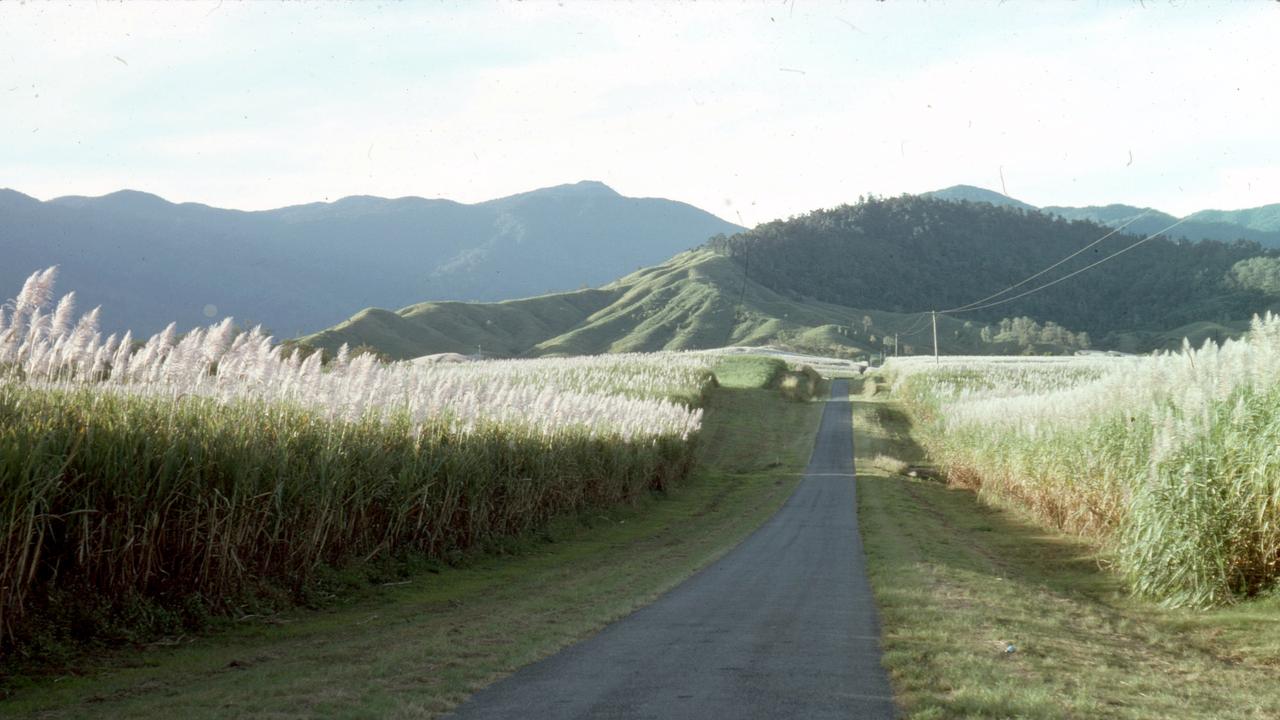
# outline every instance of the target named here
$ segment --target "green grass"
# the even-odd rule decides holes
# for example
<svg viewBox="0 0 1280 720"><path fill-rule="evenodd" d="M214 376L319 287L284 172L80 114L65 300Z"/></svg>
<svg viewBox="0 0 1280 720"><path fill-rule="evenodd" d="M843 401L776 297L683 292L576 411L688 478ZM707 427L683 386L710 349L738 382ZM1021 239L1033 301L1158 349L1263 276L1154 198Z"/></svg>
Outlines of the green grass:
<svg viewBox="0 0 1280 720"><path fill-rule="evenodd" d="M299 339L301 343L333 352L342 344L371 347L396 360L443 352L475 353L480 346L487 353L505 356L582 355L599 353L716 348L731 345L781 345L808 352L846 356L882 351L884 335L919 327L917 315L855 309L809 299L784 296L743 277L743 268L726 257L704 250L685 252L664 263L643 269L600 288L497 303L428 302L394 312L369 308L337 326ZM949 317L939 317L939 340L945 352L982 352L985 347L978 338L980 328ZM923 351L927 337L920 331L901 341ZM873 321L869 332L862 326L864 315Z"/></svg>
<svg viewBox="0 0 1280 720"><path fill-rule="evenodd" d="M470 355L481 351L487 356L525 356L533 346L549 337L563 333L583 322L593 314L617 300L618 291L585 290L496 303L432 302L411 306L397 312L374 308L364 310L339 325L301 340L334 353L342 344L372 347L394 359L411 358L426 354L453 352Z"/></svg>
<svg viewBox="0 0 1280 720"><path fill-rule="evenodd" d="M855 394L855 445L859 468L859 514L871 581L880 610L886 664L900 703L910 718L1272 718L1280 716L1280 685L1274 681L1280 662L1280 598L1265 598L1210 612L1164 610L1131 598L1115 575L1101 569L1095 547L1046 530L1012 511L980 504L974 494L930 480L886 473L871 464L876 455L888 455L918 466L927 460L913 439L909 417L882 395Z"/></svg>
<svg viewBox="0 0 1280 720"><path fill-rule="evenodd" d="M166 643L120 652L89 665L68 669L63 676L26 680L0 708L5 716L76 717L350 717L430 717L447 710L479 687L589 634L651 600L733 546L781 505L802 473L820 415L821 403L785 403L776 391L720 389L711 394L694 477L666 496L647 499L640 507L563 520L515 549L516 555L478 557L468 566L415 575L397 584L354 592L320 612L299 611L268 617L249 617L209 636L172 638Z"/></svg>
<svg viewBox="0 0 1280 720"><path fill-rule="evenodd" d="M768 388L774 386L787 370L787 364L780 359L756 355L738 355L723 357L712 369L720 386L730 388Z"/></svg>

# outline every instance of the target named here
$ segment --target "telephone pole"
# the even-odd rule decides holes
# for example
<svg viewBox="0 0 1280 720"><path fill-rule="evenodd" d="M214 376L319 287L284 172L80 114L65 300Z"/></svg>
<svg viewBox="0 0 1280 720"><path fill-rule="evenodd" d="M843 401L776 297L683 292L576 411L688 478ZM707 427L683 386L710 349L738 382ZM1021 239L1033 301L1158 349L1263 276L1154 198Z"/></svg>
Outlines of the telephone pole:
<svg viewBox="0 0 1280 720"><path fill-rule="evenodd" d="M898 340L899 334L895 332L894 341L895 357L899 356L898 344Z"/></svg>
<svg viewBox="0 0 1280 720"><path fill-rule="evenodd" d="M931 311L932 319L932 328L935 362L936 364L940 364L939 353L938 355L937 332L937 311Z"/></svg>

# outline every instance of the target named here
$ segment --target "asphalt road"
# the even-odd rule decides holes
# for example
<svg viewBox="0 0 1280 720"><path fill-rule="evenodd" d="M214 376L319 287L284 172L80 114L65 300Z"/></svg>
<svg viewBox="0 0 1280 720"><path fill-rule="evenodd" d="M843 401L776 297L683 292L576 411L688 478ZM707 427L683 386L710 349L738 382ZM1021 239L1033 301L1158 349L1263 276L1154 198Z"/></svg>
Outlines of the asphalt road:
<svg viewBox="0 0 1280 720"><path fill-rule="evenodd" d="M613 624L596 635L485 688L456 710L457 718L807 718L892 718L895 713L887 677L880 663L878 622L866 574L855 508L851 414L846 382L835 381L824 415L805 476L784 507L739 546L650 605Z"/></svg>

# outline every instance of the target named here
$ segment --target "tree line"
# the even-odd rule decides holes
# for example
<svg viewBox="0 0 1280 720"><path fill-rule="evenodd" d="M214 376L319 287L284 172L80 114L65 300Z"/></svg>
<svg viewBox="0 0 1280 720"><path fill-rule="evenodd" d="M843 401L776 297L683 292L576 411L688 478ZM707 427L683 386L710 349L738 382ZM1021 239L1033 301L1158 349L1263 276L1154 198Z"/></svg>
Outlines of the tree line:
<svg viewBox="0 0 1280 720"><path fill-rule="evenodd" d="M715 235L706 245L747 267L752 279L778 292L799 299L810 298L854 307L902 312L915 312L964 306L1019 281L1109 233L1111 229L1089 221L1077 221L1015 208L908 195L891 198L866 197L853 204L768 223L732 236ZM1280 253L1265 250L1256 241L1185 241L1158 237L1071 279L1009 303L958 315L979 323L998 323L1003 319L1026 318L1044 328L1069 328L1095 338L1133 329L1166 329L1201 320L1220 322L1243 319L1277 305L1280 300ZM1136 241L1141 237L1118 233L1018 291L1078 270ZM1075 334L1063 345L1082 345ZM1060 331L1049 329L1058 340L1068 340ZM1018 337L1029 337L1029 328L1019 328Z"/></svg>

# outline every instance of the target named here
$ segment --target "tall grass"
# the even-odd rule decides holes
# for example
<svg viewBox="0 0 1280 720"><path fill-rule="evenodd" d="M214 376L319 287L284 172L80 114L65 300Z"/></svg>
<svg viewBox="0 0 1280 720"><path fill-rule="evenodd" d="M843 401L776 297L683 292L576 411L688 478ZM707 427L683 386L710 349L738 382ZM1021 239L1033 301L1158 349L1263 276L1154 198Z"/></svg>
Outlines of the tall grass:
<svg viewBox="0 0 1280 720"><path fill-rule="evenodd" d="M1280 579L1280 317L1257 318L1244 339L1141 358L1080 358L1022 361L956 358L939 365L914 359L888 363L896 388L921 422L930 452L948 468L951 482L976 488L984 495L1025 507L1051 526L1097 539L1111 549L1117 567L1137 593L1173 605L1201 607L1226 603L1273 588Z"/></svg>
<svg viewBox="0 0 1280 720"><path fill-rule="evenodd" d="M626 502L674 483L687 473L702 412L694 406L710 381L707 356L672 354L518 362L484 362L453 366L378 363L372 356L351 357L345 350L326 368L318 356L289 356L259 330L239 332L227 321L179 337L172 326L143 343L99 336L96 311L75 319L73 297L48 314L55 271L33 274L17 298L0 311L0 647L13 647L48 621L56 597L75 593L101 604L126 604L139 599L223 611L234 598L268 584L300 591L321 566L412 551L440 560L537 527L559 513Z"/></svg>

